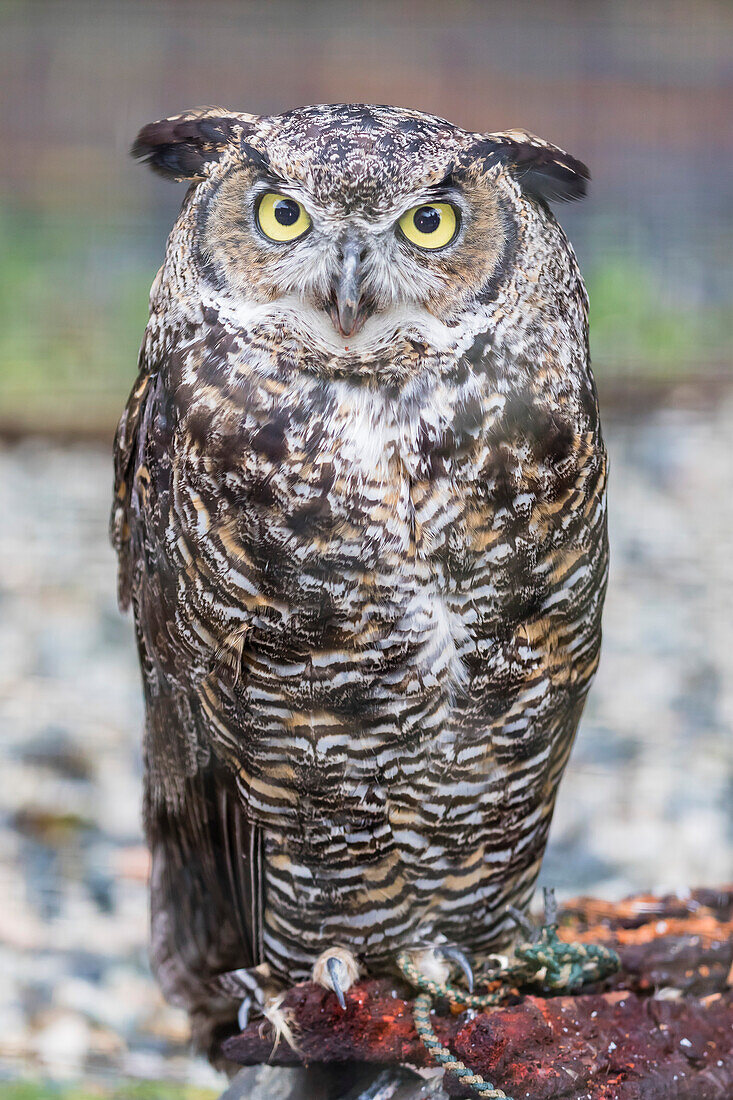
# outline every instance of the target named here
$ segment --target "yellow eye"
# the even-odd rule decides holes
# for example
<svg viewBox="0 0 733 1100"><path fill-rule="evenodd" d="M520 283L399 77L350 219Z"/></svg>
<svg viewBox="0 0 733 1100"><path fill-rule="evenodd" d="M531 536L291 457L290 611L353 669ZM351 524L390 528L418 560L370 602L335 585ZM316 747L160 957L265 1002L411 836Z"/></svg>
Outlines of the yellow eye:
<svg viewBox="0 0 733 1100"><path fill-rule="evenodd" d="M262 196L257 209L257 218L260 229L269 239L279 242L293 241L303 235L310 226L311 221L303 205L293 198L274 192L267 192Z"/></svg>
<svg viewBox="0 0 733 1100"><path fill-rule="evenodd" d="M412 243L423 249L434 250L445 247L455 236L458 229L458 217L455 207L448 203L436 202L411 208L400 219L398 224L403 235Z"/></svg>

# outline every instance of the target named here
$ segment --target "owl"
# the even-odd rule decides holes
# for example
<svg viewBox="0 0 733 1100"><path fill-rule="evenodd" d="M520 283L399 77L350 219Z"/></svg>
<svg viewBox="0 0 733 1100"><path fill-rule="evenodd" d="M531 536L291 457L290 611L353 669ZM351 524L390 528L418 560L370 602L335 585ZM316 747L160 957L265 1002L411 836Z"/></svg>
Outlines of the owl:
<svg viewBox="0 0 733 1100"><path fill-rule="evenodd" d="M132 150L161 175L190 184L153 287L138 376L116 434L112 538L118 554L121 604L133 606L146 706L144 820L152 857L152 962L166 996L189 1010L198 1041L211 1054L250 1009L274 1014L279 991L311 976L343 999L358 974L386 974L405 950L426 970L481 958L512 941L513 911L526 909L540 867L557 791L597 662L607 570L606 460L588 351L587 298L574 253L547 204L582 197L589 177L584 164L525 131L477 134L421 112L382 106L329 104L263 117L208 107L149 124Z"/></svg>

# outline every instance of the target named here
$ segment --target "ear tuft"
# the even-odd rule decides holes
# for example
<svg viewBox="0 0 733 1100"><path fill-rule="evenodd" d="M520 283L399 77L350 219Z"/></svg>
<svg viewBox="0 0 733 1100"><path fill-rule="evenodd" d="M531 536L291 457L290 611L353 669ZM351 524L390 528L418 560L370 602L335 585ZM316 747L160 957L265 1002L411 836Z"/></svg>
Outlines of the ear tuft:
<svg viewBox="0 0 733 1100"><path fill-rule="evenodd" d="M482 142L489 160L495 163L497 159L506 164L525 192L532 197L549 202L578 200L586 195L590 173L586 165L559 148L525 131L515 130L486 135Z"/></svg>
<svg viewBox="0 0 733 1100"><path fill-rule="evenodd" d="M206 164L217 161L237 130L250 129L253 116L233 115L220 108L210 107L194 109L183 114L151 123L142 128L131 150L132 156L145 162L155 171L167 178L177 180L201 178L205 173Z"/></svg>

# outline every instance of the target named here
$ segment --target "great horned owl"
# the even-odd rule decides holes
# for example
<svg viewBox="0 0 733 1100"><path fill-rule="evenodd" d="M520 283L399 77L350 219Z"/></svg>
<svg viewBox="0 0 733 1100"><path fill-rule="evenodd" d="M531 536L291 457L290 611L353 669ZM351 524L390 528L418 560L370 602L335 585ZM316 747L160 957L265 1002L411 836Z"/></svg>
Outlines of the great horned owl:
<svg viewBox="0 0 733 1100"><path fill-rule="evenodd" d="M245 993L260 1006L271 992L314 974L341 996L358 970L380 973L399 952L458 948L480 955L512 938L508 906L526 908L539 869L558 787L598 658L607 567L606 464L588 355L586 294L573 252L546 203L583 196L589 172L577 159L525 132L473 133L422 113L384 106L311 106L268 118L207 108L147 125L133 147L158 173L191 183L153 288L138 378L117 432L113 539L119 554L121 602L134 607L147 710L145 823L152 854L152 959L166 995L188 1007L203 1044L234 1022Z"/></svg>

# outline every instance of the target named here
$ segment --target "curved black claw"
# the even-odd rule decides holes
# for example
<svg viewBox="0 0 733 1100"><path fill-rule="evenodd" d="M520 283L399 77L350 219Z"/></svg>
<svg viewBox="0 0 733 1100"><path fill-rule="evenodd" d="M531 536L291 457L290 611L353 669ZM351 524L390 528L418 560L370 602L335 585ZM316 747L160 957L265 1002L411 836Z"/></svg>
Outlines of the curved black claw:
<svg viewBox="0 0 733 1100"><path fill-rule="evenodd" d="M464 974L469 993L472 993L474 988L474 973L470 961L465 953L459 947L452 945L441 945L436 950L438 955L458 965Z"/></svg>
<svg viewBox="0 0 733 1100"><path fill-rule="evenodd" d="M237 1015L238 1025L243 1032L248 1026L250 1014L252 1008L253 1002L249 996L245 996L240 1005Z"/></svg>
<svg viewBox="0 0 733 1100"><path fill-rule="evenodd" d="M335 956L331 956L327 961L326 965L328 970L332 986L342 1010L346 1010L346 1003L339 973L343 965L340 959Z"/></svg>

